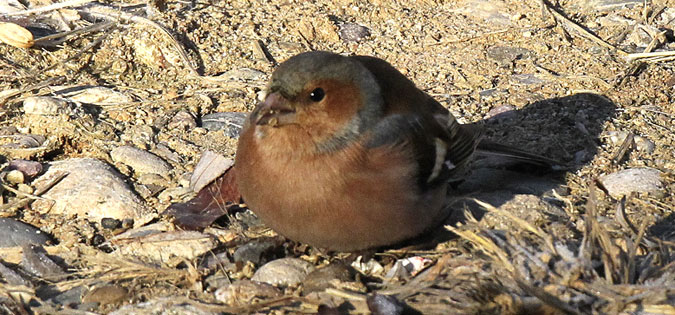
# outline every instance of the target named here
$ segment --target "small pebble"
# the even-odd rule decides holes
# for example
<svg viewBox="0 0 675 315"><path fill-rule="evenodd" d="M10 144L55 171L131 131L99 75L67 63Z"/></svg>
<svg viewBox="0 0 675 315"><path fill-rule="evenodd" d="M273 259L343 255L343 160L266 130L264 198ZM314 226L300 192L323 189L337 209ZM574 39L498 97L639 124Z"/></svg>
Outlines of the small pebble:
<svg viewBox="0 0 675 315"><path fill-rule="evenodd" d="M370 30L366 27L358 24L350 23L345 23L340 26L339 35L342 40L346 42L359 42L370 36L371 34Z"/></svg>
<svg viewBox="0 0 675 315"><path fill-rule="evenodd" d="M243 127L247 114L239 112L221 112L206 115L202 117L202 127L203 127L210 131L225 130L225 135L232 138L238 138L241 130Z"/></svg>
<svg viewBox="0 0 675 315"><path fill-rule="evenodd" d="M125 299L128 295L128 290L122 287L114 285L106 285L95 288L91 290L82 298L82 302L87 303L91 302L98 303L101 305L115 304Z"/></svg>
<svg viewBox="0 0 675 315"><path fill-rule="evenodd" d="M648 139L641 136L635 136L634 139L635 146L637 150L650 154L654 151L655 147L655 143L652 141Z"/></svg>
<svg viewBox="0 0 675 315"><path fill-rule="evenodd" d="M186 111L180 111L174 115L171 120L168 124L167 127L172 130L182 130L184 131L191 130L197 127L196 121L192 114Z"/></svg>
<svg viewBox="0 0 675 315"><path fill-rule="evenodd" d="M396 315L403 314L405 308L403 303L397 300L394 296L378 294L377 293L368 296L366 300L369 309L373 315Z"/></svg>
<svg viewBox="0 0 675 315"><path fill-rule="evenodd" d="M316 269L308 274L303 281L303 294L307 294L311 292L319 292L334 286L335 281L346 282L350 282L355 281L355 277L356 271L351 267L340 261L332 262L327 266Z"/></svg>
<svg viewBox="0 0 675 315"><path fill-rule="evenodd" d="M34 177L38 175L42 172L43 168L41 163L33 161L17 159L17 160L11 160L8 166L8 169L21 171L24 175L30 178Z"/></svg>
<svg viewBox="0 0 675 315"><path fill-rule="evenodd" d="M119 220L114 218L102 218L101 221L101 226L106 229L111 229L109 230L115 229L121 226L122 224L123 223Z"/></svg>
<svg viewBox="0 0 675 315"><path fill-rule="evenodd" d="M632 169L628 169L602 176L599 179L603 186L606 188L610 195L616 198L629 194L632 192L657 192L663 190L663 184L660 175L660 171L652 168L636 168Z"/></svg>
<svg viewBox="0 0 675 315"><path fill-rule="evenodd" d="M281 296L282 294L280 290L269 284L246 280L241 280L234 283L226 285L216 290L214 294L216 299L228 305L241 305L251 303L255 299L269 299Z"/></svg>
<svg viewBox="0 0 675 315"><path fill-rule="evenodd" d="M5 178L9 183L14 184L20 184L24 183L25 178L23 173L20 171L16 170L12 170L7 173Z"/></svg>
<svg viewBox="0 0 675 315"><path fill-rule="evenodd" d="M91 239L90 244L93 246L98 246L102 244L106 241L105 237L99 234L95 234Z"/></svg>
<svg viewBox="0 0 675 315"><path fill-rule="evenodd" d="M135 172L140 173L149 173L158 174L162 176L168 177L171 169L170 165L159 157L147 151L131 146L121 146L112 150L110 154L113 161L126 165L134 169Z"/></svg>
<svg viewBox="0 0 675 315"><path fill-rule="evenodd" d="M293 286L300 284L310 272L314 270L315 267L310 263L297 258L283 258L271 261L259 268L251 279L252 280L282 287Z"/></svg>

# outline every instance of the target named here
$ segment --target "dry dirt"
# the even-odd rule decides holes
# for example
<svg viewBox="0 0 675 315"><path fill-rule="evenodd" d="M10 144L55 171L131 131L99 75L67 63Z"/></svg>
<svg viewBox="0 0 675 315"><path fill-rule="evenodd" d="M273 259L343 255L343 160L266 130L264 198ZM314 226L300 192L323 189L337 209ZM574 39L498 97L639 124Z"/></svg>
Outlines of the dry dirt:
<svg viewBox="0 0 675 315"><path fill-rule="evenodd" d="M674 51L675 3L666 0L640 1L624 7L602 8L602 4L622 1L481 1L188 1L168 2L157 0L130 11L131 2L108 2L107 29L72 35L56 46L23 49L0 44L0 128L13 127L59 140L49 150L27 157L42 163L74 157L95 157L112 163L109 150L126 143L151 150L161 143L180 156L180 163L171 162L174 171L170 185L175 188L195 166L203 150L213 150L233 158L236 140L203 128L171 128L173 116L185 110L197 119L209 113L230 111L245 112L252 110L269 74L279 62L306 50L327 50L344 54L372 55L387 60L466 123L484 120L490 111L510 104L515 110L513 118L487 120L488 137L570 163L572 169L564 175L559 205L565 217L548 215L543 205L536 220L511 224L511 230L496 229L490 220L478 224L469 220L457 232L461 237L442 243L433 250L412 253L431 258L436 262L422 278L382 285L366 285L368 293L387 291L421 313L515 313L525 310L556 313L616 313L636 310L674 312L666 307L675 301L674 243L675 139L675 63L671 60L627 60L630 53L643 52L654 37L655 50ZM102 306L93 311L102 312L161 296L182 295L205 309L229 312L315 312L323 301L298 297L298 290L286 289L286 299L251 304L248 308L228 308L194 285L209 275L191 271L175 276L110 279L130 291L123 303ZM51 95L50 86L86 86L105 86L133 97L132 102L101 106L84 104L83 108L95 118L87 125L69 121L61 125L46 125L22 113L22 100L33 95ZM628 232L614 221L620 202L608 196L593 183L598 176L633 167L651 167L661 171L665 189L657 194L631 194L625 202L626 218L637 230ZM59 242L71 244L85 256L95 250L89 239L101 229L98 225L36 215L27 206L10 215L50 232ZM611 142L609 131L625 131L655 143L653 153L631 148L617 161L620 144ZM556 244L568 244L572 249L587 246L587 269L582 268L559 251ZM96 278L92 259L78 257L69 261L80 273L69 280ZM289 252L321 264L342 255L295 249ZM339 311L362 312L364 301L342 297L350 306ZM160 214L168 205L153 195L144 200ZM367 27L369 36L340 33L355 24ZM66 22L74 29L93 24L82 17ZM9 190L0 190L4 204L18 197ZM377 256L387 265L387 257L404 255L398 250ZM23 16L16 23L30 24L32 16ZM18 157L0 155L0 164ZM242 272L230 275L234 280L248 277ZM51 1L36 1L31 7L45 6ZM84 7L75 5L65 17ZM653 268L654 274L640 273L644 268ZM490 213L508 221L508 214ZM250 235L240 233L240 245ZM133 173L122 170L134 182ZM528 217L516 209L512 214ZM125 14L115 15L120 7Z"/></svg>

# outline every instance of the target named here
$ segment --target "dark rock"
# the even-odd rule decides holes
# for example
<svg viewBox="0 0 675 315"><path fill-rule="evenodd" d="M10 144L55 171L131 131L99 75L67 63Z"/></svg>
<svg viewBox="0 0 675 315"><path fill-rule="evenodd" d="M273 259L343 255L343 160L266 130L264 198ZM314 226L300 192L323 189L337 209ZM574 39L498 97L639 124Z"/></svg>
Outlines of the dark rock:
<svg viewBox="0 0 675 315"><path fill-rule="evenodd" d="M375 315L396 315L403 314L405 309L404 304L397 300L394 296L378 294L374 294L368 296L366 300L369 310Z"/></svg>
<svg viewBox="0 0 675 315"><path fill-rule="evenodd" d="M34 244L43 245L50 241L49 235L32 226L10 218L0 218L0 247L7 247L22 246L28 244Z"/></svg>
<svg viewBox="0 0 675 315"><path fill-rule="evenodd" d="M266 261L268 256L277 246L276 242L269 240L264 239L262 240L255 240L247 243L241 246L234 252L233 257L235 263L245 263L250 261L256 265L260 265Z"/></svg>
<svg viewBox="0 0 675 315"><path fill-rule="evenodd" d="M341 39L346 42L359 42L370 36L371 34L370 30L366 27L358 24L350 23L345 23L340 26L339 34Z"/></svg>

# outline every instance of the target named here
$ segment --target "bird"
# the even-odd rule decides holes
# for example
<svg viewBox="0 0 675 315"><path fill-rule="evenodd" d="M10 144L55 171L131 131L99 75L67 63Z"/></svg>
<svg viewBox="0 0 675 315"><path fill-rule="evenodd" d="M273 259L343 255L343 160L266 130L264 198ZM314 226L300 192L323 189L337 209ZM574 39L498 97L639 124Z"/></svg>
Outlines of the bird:
<svg viewBox="0 0 675 315"><path fill-rule="evenodd" d="M484 143L481 130L469 124L460 124L450 112L431 96L418 88L413 82L387 62L376 57L355 55L347 56L325 51L311 51L292 56L274 70L265 91L265 97L247 117L239 137L235 159L237 186L246 205L261 219L262 223L291 240L330 250L349 252L389 246L415 237L439 226L448 215L449 210L444 204L451 180L463 176L475 152ZM548 164L552 160L492 142L490 150L540 164Z"/></svg>

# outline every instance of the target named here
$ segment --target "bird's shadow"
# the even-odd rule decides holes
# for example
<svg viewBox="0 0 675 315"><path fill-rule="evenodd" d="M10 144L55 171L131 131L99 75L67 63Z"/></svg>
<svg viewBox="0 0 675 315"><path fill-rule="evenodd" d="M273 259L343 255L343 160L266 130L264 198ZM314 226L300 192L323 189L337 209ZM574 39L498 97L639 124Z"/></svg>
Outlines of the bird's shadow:
<svg viewBox="0 0 675 315"><path fill-rule="evenodd" d="M432 234L433 241L429 245L450 239L455 236L442 227L446 225L455 225L466 220L465 211L469 211L478 221L484 216L485 210L473 200L477 199L498 207L510 201L517 195L525 194L538 196L546 202L555 202L555 198L548 198L555 192L562 195L567 194L563 178L566 172L573 172L580 169L597 154L604 123L614 116L616 106L609 99L597 94L583 93L574 95L543 100L528 105L521 109L505 112L480 122L484 125L486 138L494 142L509 145L563 162L566 166L564 171L535 174L507 168L511 166L506 163L503 168L497 163L483 163L490 166L473 169L466 179L448 192L448 206L451 211L449 216ZM430 236L426 235L421 238L426 242Z"/></svg>

